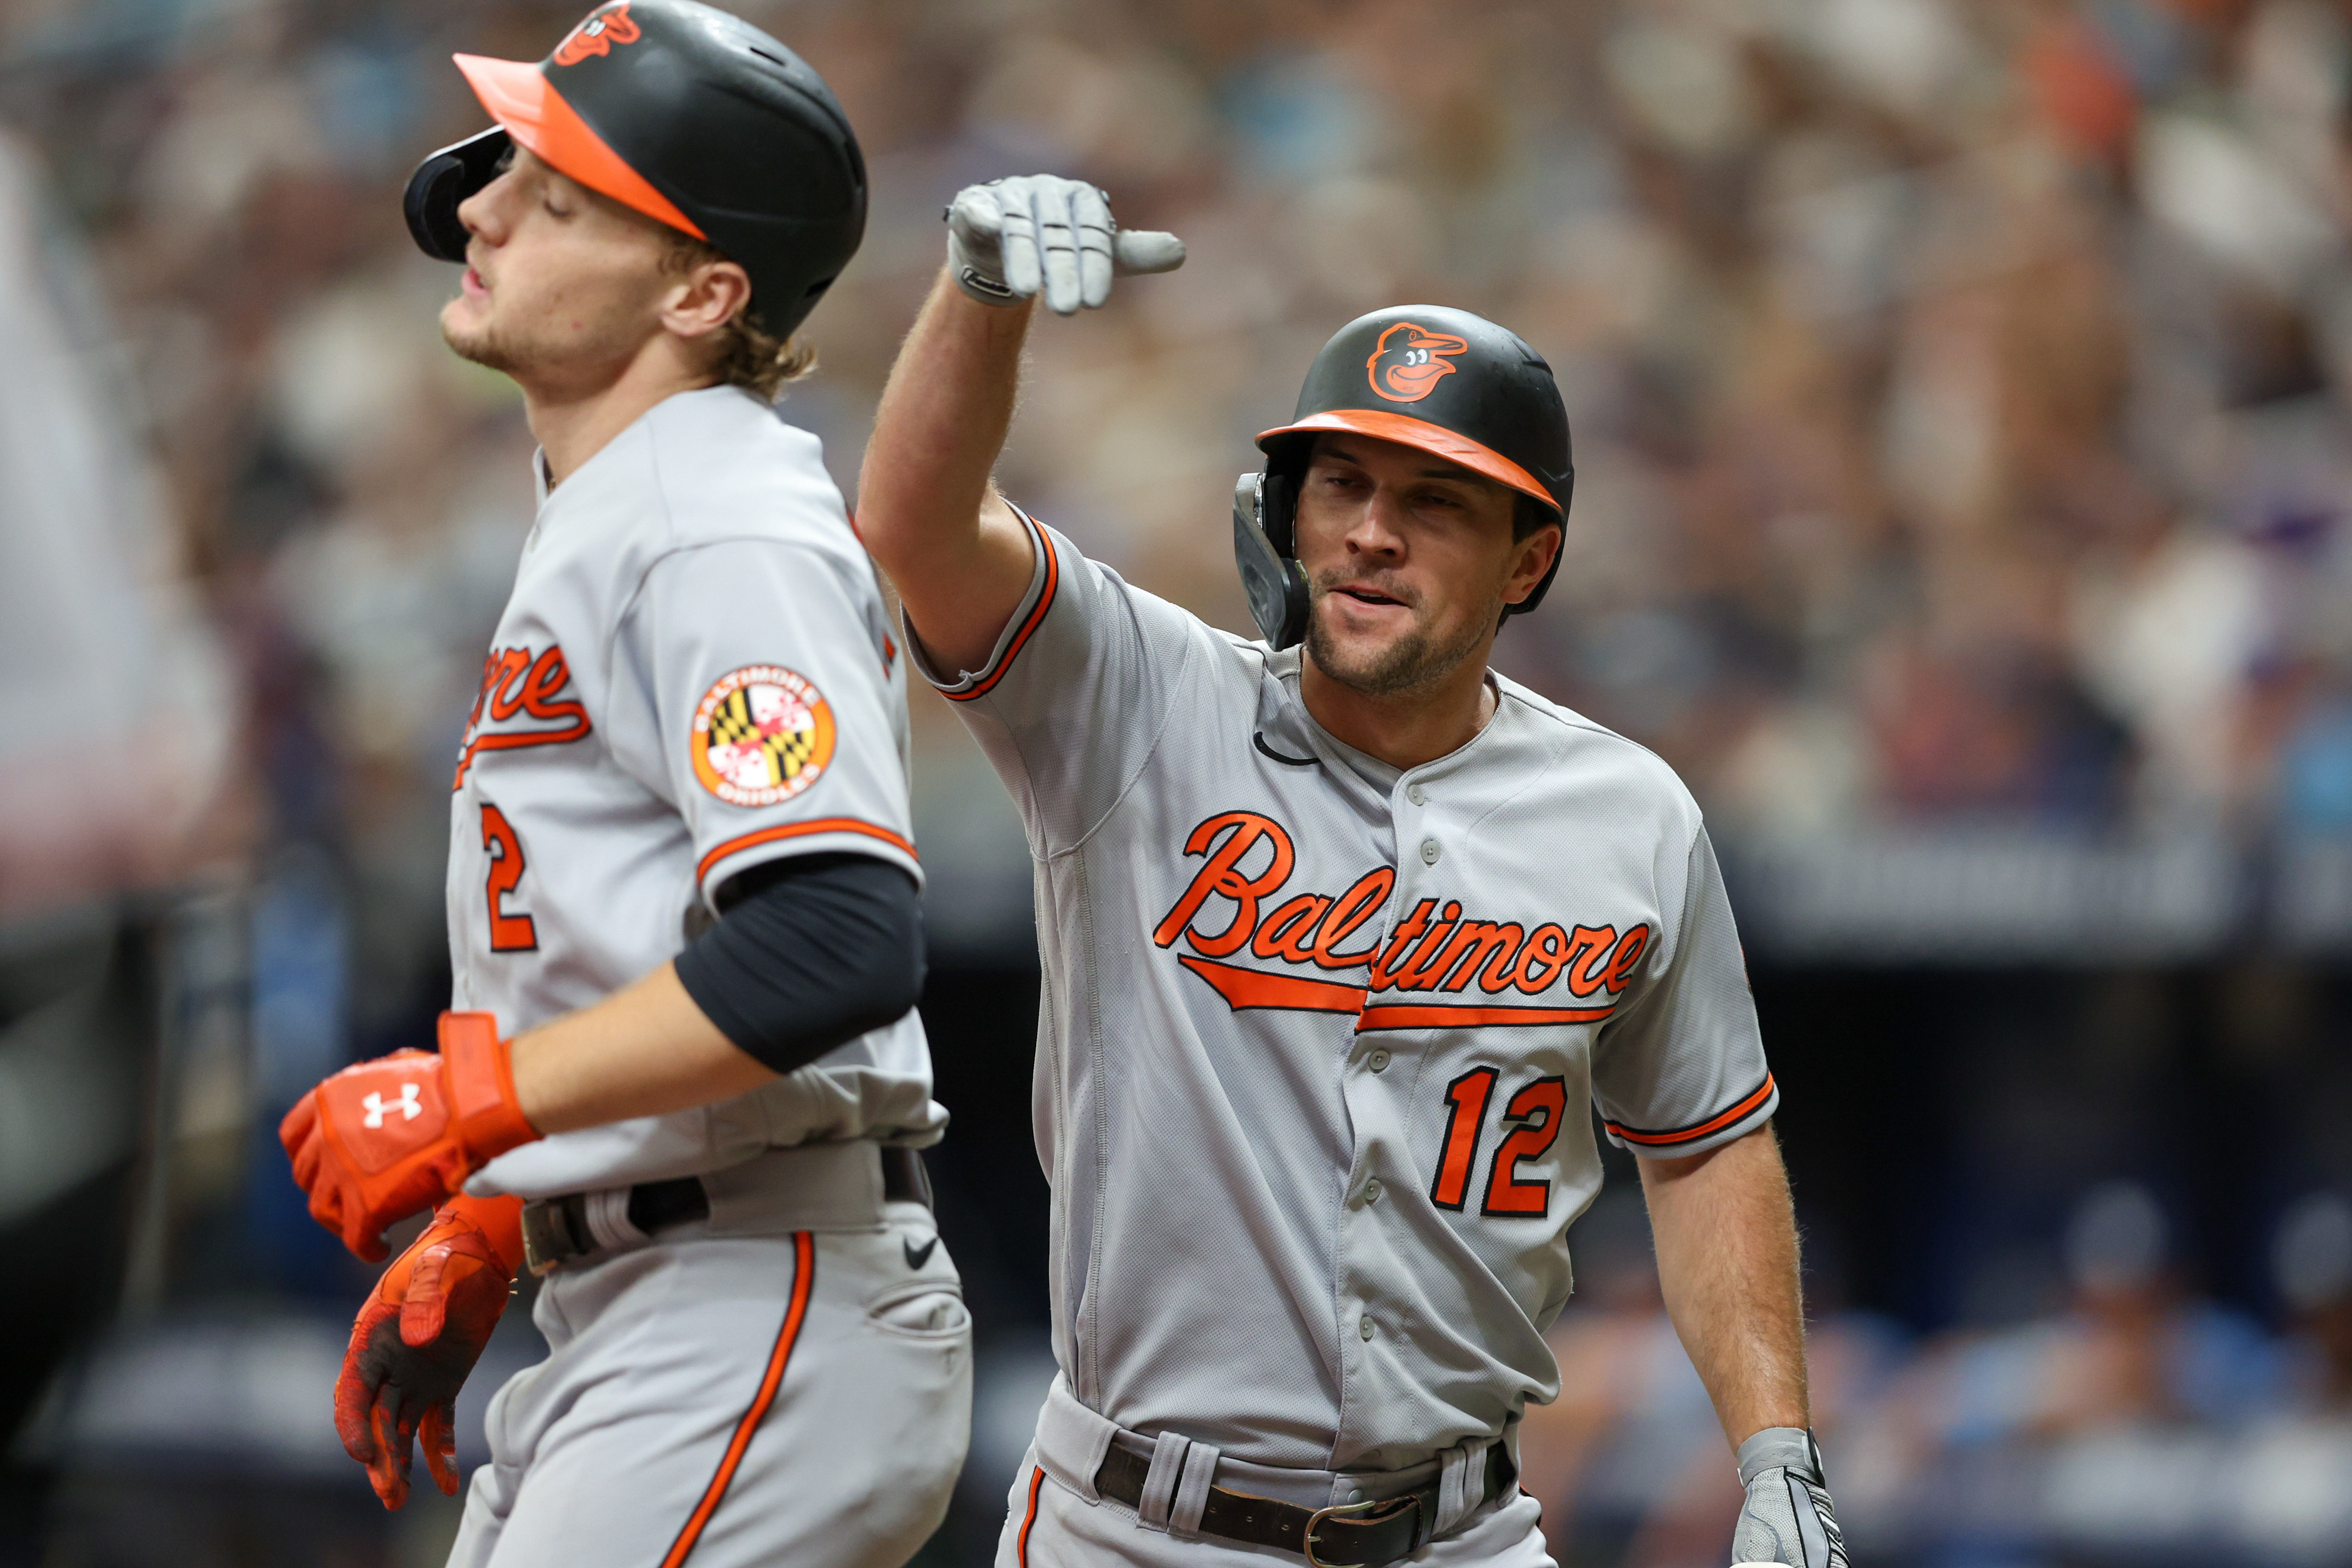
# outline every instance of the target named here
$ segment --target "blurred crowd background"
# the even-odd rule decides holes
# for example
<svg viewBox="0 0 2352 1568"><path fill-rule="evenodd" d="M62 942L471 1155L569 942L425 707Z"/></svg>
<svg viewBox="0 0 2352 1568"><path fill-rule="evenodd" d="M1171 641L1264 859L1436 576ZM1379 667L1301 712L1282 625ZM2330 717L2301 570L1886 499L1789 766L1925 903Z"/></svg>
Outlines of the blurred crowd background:
<svg viewBox="0 0 2352 1568"><path fill-rule="evenodd" d="M1564 571L1544 611L1504 634L1505 670L1660 752L1696 789L1724 851L1786 1107L1780 1121L1809 1239L1819 1425L1858 1565L2352 1564L2352 6L2300 0L745 0L830 79L864 139L875 195L866 248L809 324L823 369L785 401L850 492L881 378L941 255L940 206L966 182L1040 168L1096 179L1128 224L1179 231L1191 260L1085 321L1043 323L1003 485L1137 582L1238 628L1226 498L1325 336L1368 308L1431 300L1498 318L1549 356L1567 394L1580 470ZM397 195L419 155L482 125L448 54L541 58L578 16L567 0L0 0L0 1564L430 1563L456 1509L429 1491L388 1519L333 1441L326 1394L365 1272L306 1220L273 1139L283 1109L342 1062L423 1041L447 993L442 900L447 768L530 512L530 437L508 384L445 353L433 321L456 277L408 242ZM919 840L930 875L931 1028L954 1128L931 1162L982 1334L971 1477L929 1562L984 1562L1044 1380L1044 1198L1025 1122L1035 981L1024 851L998 787L940 702L917 693ZM1720 1568L1738 1498L1722 1438L1663 1318L1629 1165L1575 1233L1580 1291L1556 1331L1565 1393L1527 1419L1525 1466L1562 1563ZM537 1353L514 1311L468 1399Z"/></svg>

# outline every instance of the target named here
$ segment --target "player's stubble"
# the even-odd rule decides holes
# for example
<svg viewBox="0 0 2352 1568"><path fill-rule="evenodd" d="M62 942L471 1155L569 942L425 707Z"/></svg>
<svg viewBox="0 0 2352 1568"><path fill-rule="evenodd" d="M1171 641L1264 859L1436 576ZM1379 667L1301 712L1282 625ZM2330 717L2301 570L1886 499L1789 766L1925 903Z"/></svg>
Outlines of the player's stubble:
<svg viewBox="0 0 2352 1568"><path fill-rule="evenodd" d="M607 384L627 365L631 353L645 334L636 312L622 310L590 312L588 321L572 321L570 331L554 332L528 321L513 323L493 314L488 321L461 321L455 308L446 310L440 322L446 345L459 357L505 374L526 387L565 388Z"/></svg>
<svg viewBox="0 0 2352 1568"><path fill-rule="evenodd" d="M656 329L653 310L667 280L659 269L657 253L649 249L634 262L625 253L600 257L601 266L551 274L542 263L529 269L510 264L492 292L474 300L462 296L445 306L439 322L445 344L459 357L507 375L523 385L572 394L606 386L621 374Z"/></svg>
<svg viewBox="0 0 2352 1568"><path fill-rule="evenodd" d="M1499 593L1479 613L1465 617L1451 636L1440 640L1437 633L1423 624L1368 652L1352 652L1328 631L1321 603L1333 589L1360 579L1360 574L1335 569L1318 575L1311 585L1313 606L1307 619L1306 650L1324 676L1367 697L1397 697L1433 685L1480 651L1505 608Z"/></svg>
<svg viewBox="0 0 2352 1568"><path fill-rule="evenodd" d="M533 363L530 355L490 323L473 329L459 328L445 312L441 324L445 344L461 358L510 376Z"/></svg>

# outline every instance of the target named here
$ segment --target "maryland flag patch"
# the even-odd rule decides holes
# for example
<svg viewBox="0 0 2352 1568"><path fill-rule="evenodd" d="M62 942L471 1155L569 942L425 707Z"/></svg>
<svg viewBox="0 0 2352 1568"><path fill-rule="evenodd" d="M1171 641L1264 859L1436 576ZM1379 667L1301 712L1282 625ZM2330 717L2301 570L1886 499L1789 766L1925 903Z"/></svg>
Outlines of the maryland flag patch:
<svg viewBox="0 0 2352 1568"><path fill-rule="evenodd" d="M710 793L732 805L763 807L795 796L821 777L835 752L835 725L829 706L813 684L790 668L761 665L738 668L717 680L698 703L691 724L690 745L695 774Z"/></svg>

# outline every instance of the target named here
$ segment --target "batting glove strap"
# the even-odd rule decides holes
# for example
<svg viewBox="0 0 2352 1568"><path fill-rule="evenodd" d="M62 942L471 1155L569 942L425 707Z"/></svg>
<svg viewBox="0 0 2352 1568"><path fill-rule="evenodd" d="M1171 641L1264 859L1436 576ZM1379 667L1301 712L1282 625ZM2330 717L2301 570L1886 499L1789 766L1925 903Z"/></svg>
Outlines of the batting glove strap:
<svg viewBox="0 0 2352 1568"><path fill-rule="evenodd" d="M1819 1449L1808 1428L1766 1428L1748 1438L1738 1449L1738 1471L1748 1495L1736 1528L1732 1556L1736 1563L1780 1563L1793 1568L1847 1568L1848 1558L1825 1482Z"/></svg>
<svg viewBox="0 0 2352 1568"><path fill-rule="evenodd" d="M358 1255L373 1260L387 1255L380 1235L385 1226L443 1202L471 1173L500 1152L538 1137L516 1100L509 1056L490 1014L446 1013L441 1017L439 1055L408 1049L353 1066L324 1080L292 1109L278 1130L298 1182L309 1195L310 1214Z"/></svg>
<svg viewBox="0 0 2352 1568"><path fill-rule="evenodd" d="M971 185L940 215L948 220L948 268L955 277L955 287L986 306L1024 306L1029 297L1014 293L1004 279L1004 239L1002 236L1002 214L989 211L992 197L976 197L972 193L988 193L994 181L988 185ZM963 218L957 218L957 206L965 210Z"/></svg>
<svg viewBox="0 0 2352 1568"><path fill-rule="evenodd" d="M499 1037L495 1015L478 1012L444 1012L439 1018L439 1042L455 1121L455 1137L468 1155L470 1171L509 1149L541 1137L520 1110L514 1084L509 1049Z"/></svg>

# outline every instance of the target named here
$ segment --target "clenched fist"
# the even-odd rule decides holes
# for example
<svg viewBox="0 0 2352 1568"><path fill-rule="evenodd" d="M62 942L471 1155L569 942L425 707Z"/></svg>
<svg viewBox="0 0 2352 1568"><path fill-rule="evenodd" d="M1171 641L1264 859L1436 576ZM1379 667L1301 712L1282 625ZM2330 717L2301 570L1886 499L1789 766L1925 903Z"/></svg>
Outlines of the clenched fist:
<svg viewBox="0 0 2352 1568"><path fill-rule="evenodd" d="M517 1104L508 1052L490 1014L449 1012L440 1016L438 1054L408 1049L345 1068L307 1093L280 1123L280 1137L313 1216L361 1258L377 1261L389 1254L381 1236L386 1226L434 1207L457 1192L467 1175L499 1153L539 1137Z"/></svg>

